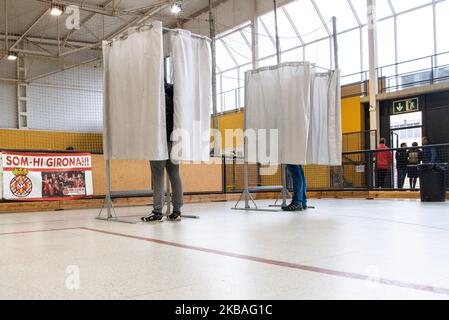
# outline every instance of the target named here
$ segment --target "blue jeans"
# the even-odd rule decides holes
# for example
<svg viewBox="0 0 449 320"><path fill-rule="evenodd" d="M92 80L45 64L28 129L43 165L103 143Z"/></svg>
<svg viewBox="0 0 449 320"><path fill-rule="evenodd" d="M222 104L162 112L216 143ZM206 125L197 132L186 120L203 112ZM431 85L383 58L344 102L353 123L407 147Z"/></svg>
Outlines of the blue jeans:
<svg viewBox="0 0 449 320"><path fill-rule="evenodd" d="M306 193L307 189L306 184L306 180L302 166L298 165L287 165L287 169L291 175L293 180L293 192L294 190L292 202L295 204L302 205L303 207L307 206L307 198Z"/></svg>

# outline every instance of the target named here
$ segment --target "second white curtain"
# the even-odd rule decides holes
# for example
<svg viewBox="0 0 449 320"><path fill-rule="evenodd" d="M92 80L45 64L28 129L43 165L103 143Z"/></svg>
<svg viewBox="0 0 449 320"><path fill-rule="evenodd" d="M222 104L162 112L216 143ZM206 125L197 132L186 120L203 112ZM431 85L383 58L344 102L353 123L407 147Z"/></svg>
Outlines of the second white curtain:
<svg viewBox="0 0 449 320"><path fill-rule="evenodd" d="M174 147L171 155L173 159L183 161L209 161L210 155L210 135L212 100L212 64L210 44L206 39L193 38L190 32L185 30L178 30L172 37L171 47L172 51L173 67L174 97L174 131L172 137ZM178 144L181 139L183 144Z"/></svg>
<svg viewBox="0 0 449 320"><path fill-rule="evenodd" d="M311 117L307 150L307 163L321 165L341 165L342 159L342 142L341 119L340 84L338 71L330 71L327 73L317 73L312 80L311 93L312 104L311 113Z"/></svg>

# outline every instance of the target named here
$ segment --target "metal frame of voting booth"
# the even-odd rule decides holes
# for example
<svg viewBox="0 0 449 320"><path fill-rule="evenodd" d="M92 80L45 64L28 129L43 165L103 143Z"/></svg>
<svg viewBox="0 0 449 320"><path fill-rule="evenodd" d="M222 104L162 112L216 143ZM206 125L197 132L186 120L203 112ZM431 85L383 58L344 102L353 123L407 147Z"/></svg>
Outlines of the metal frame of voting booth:
<svg viewBox="0 0 449 320"><path fill-rule="evenodd" d="M111 193L110 164L110 160L106 158L106 194L104 203L96 219L105 221L109 221L133 224L139 223L141 221L130 220L123 218L119 218L116 213L113 205ZM118 36L113 39L126 39L131 32L138 30L142 28L147 27L151 28L153 26L150 24L141 24L141 25L129 28L123 32ZM166 210L166 216L169 215L171 203L170 182L167 176L166 183L166 196L165 201L167 209ZM201 35L193 34L192 32L191 37L209 40L207 37ZM178 30L163 27L163 32L172 32L176 33ZM199 219L199 217L194 215L182 215L183 218ZM106 142L110 145L110 136L106 137ZM106 206L106 217L103 217L102 214ZM215 70L215 64L211 67ZM213 57L216 52L212 52Z"/></svg>
<svg viewBox="0 0 449 320"><path fill-rule="evenodd" d="M281 210L277 209L263 208L259 208L250 192L277 190L281 192L275 203L269 206L278 208L285 206L290 195L287 186L287 172L285 164L281 164L282 186L249 188L248 165L248 140L245 134L244 141L244 167L243 171L244 177L244 189L239 199L233 208L230 209L234 210L251 211L280 212ZM338 50L336 16L332 18L333 34L333 54L335 70L339 68L338 59ZM277 65L271 67L278 67L281 63L281 57L277 18L277 1L273 0L274 4L274 16L275 20L276 42ZM247 128L247 124L246 109L244 109L244 132ZM247 93L246 86L247 88L247 76L245 76L245 106L247 105L246 101ZM244 202L244 207L237 207L243 200ZM278 206L278 202L282 199L282 204ZM254 204L254 208L251 207L250 203ZM331 50L331 55L332 53L332 47Z"/></svg>

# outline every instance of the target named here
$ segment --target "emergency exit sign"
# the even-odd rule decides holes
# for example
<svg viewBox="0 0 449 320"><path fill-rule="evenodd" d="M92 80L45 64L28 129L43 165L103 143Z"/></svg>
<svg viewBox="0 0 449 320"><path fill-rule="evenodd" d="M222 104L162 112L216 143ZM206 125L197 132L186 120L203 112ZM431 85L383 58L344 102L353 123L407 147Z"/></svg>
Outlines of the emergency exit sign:
<svg viewBox="0 0 449 320"><path fill-rule="evenodd" d="M393 114L398 114L414 112L419 111L419 99L417 98L412 98L410 99L402 100L393 102Z"/></svg>

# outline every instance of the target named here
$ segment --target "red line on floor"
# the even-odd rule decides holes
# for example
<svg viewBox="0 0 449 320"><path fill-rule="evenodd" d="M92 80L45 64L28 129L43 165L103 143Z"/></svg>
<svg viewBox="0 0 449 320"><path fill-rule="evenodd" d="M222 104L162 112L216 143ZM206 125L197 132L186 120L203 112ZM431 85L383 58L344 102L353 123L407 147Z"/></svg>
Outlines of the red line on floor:
<svg viewBox="0 0 449 320"><path fill-rule="evenodd" d="M113 232L85 227L81 227L80 229L111 235L150 242L164 245L186 249L203 252L245 260L283 267L323 274L345 278L365 281L369 281L385 285L398 287L440 294L449 295L449 289L447 288L436 287L389 279L381 278L373 278L366 275L323 268L275 260L252 256L212 249L193 246L156 239Z"/></svg>
<svg viewBox="0 0 449 320"><path fill-rule="evenodd" d="M27 234L32 233L39 233L44 232L59 231L74 230L81 229L78 227L74 227L70 228L66 228L50 229L33 230L27 231L20 231L14 232L0 233L0 236L7 235Z"/></svg>

